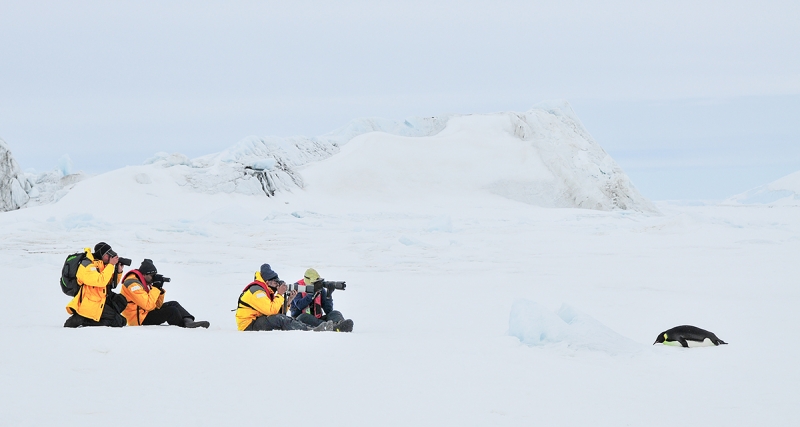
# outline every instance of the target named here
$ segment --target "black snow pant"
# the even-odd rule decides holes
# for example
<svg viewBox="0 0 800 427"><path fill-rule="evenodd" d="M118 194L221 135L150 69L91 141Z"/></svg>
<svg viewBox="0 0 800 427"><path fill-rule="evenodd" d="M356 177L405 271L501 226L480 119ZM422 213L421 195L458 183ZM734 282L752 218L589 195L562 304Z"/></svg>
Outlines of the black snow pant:
<svg viewBox="0 0 800 427"><path fill-rule="evenodd" d="M127 305L127 301L125 297L119 294L109 291L99 320L97 321L81 316L76 313L66 322L70 325L65 324L65 327L73 327L82 326L87 327L96 326L119 327L123 327L127 325L127 321L121 313Z"/></svg>
<svg viewBox="0 0 800 427"><path fill-rule="evenodd" d="M320 326L319 325L326 321L332 321L335 323L345 320L343 316L338 310L334 310L329 313L325 315L318 319L314 315L307 313L302 313L295 319L312 327Z"/></svg>
<svg viewBox="0 0 800 427"><path fill-rule="evenodd" d="M190 318L190 321L194 321L195 317L186 310L176 301L171 301L162 303L162 307L150 311L141 323L143 325L159 325L166 322L170 325L184 327L186 318Z"/></svg>
<svg viewBox="0 0 800 427"><path fill-rule="evenodd" d="M276 315L262 316L258 317L245 328L245 331L261 331L284 330L309 330L310 328L305 324L283 314L274 314Z"/></svg>

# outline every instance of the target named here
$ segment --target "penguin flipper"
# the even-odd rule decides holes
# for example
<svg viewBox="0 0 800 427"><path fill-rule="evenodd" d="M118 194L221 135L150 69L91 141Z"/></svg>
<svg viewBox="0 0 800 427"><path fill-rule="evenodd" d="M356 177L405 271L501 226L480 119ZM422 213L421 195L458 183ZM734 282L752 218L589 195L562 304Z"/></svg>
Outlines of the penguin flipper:
<svg viewBox="0 0 800 427"><path fill-rule="evenodd" d="M687 344L686 340L682 337L678 339L682 347L687 348L689 347L688 342Z"/></svg>

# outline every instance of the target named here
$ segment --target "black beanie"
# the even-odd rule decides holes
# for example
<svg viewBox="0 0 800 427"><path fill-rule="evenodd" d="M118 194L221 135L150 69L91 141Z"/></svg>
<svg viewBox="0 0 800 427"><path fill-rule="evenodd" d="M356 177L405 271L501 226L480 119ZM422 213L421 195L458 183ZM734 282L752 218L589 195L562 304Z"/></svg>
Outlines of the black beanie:
<svg viewBox="0 0 800 427"><path fill-rule="evenodd" d="M269 264L263 264L260 268L260 270L261 276L264 281L277 280L278 278L278 274L274 271L271 268Z"/></svg>
<svg viewBox="0 0 800 427"><path fill-rule="evenodd" d="M138 270L144 275L152 275L157 273L157 270L153 263L153 261L149 259L144 259L141 264Z"/></svg>
<svg viewBox="0 0 800 427"><path fill-rule="evenodd" d="M95 245L93 255L96 260L99 260L105 254L109 251L111 250L111 246L108 244L104 242L100 242Z"/></svg>

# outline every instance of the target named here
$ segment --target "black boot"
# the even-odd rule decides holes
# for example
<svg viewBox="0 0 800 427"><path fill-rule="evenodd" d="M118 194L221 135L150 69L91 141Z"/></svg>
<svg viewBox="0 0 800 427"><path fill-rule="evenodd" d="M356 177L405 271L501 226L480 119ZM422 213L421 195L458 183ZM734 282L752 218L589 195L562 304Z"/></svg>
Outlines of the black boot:
<svg viewBox="0 0 800 427"><path fill-rule="evenodd" d="M184 326L182 327L189 328L199 328L197 327L208 328L211 324L207 321L194 321L194 319L187 317L185 318L184 319Z"/></svg>
<svg viewBox="0 0 800 427"><path fill-rule="evenodd" d="M333 330L333 331L340 332L352 332L354 324L354 323L351 319L347 319L342 321L335 324Z"/></svg>
<svg viewBox="0 0 800 427"><path fill-rule="evenodd" d="M324 322L313 328L312 327L312 331L332 331L334 327L334 322L330 321L324 321Z"/></svg>
<svg viewBox="0 0 800 427"><path fill-rule="evenodd" d="M64 325L65 328L77 328L83 326L83 318L77 314L72 314L66 321Z"/></svg>

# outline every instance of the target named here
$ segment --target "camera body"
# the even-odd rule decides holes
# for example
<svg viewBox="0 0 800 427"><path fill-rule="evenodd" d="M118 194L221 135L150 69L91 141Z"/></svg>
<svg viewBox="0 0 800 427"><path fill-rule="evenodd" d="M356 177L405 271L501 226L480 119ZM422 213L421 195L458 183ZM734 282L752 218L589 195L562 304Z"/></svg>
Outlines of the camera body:
<svg viewBox="0 0 800 427"><path fill-rule="evenodd" d="M132 260L128 258L120 257L118 259L118 264L125 266L131 266L132 262ZM111 258L119 256L116 252L112 250L108 250L106 253L107 253Z"/></svg>
<svg viewBox="0 0 800 427"><path fill-rule="evenodd" d="M153 274L153 281L154 283L159 282L163 283L170 282L171 280L171 278L163 276L164 275L159 274L155 274L154 276Z"/></svg>

